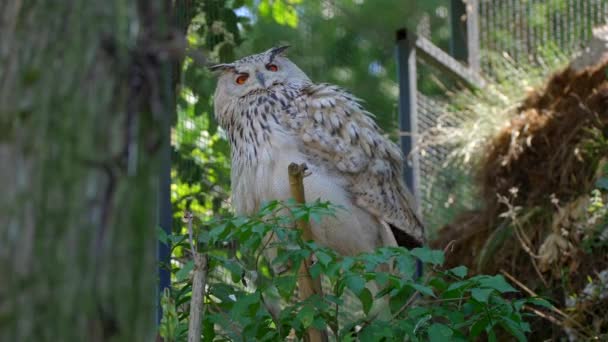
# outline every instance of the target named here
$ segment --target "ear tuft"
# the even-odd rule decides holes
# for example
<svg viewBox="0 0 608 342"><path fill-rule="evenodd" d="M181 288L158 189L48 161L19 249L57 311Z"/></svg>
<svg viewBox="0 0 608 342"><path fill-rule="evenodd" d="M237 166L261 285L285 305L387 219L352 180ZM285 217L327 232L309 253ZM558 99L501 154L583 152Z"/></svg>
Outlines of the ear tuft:
<svg viewBox="0 0 608 342"><path fill-rule="evenodd" d="M284 45L282 46L274 47L269 50L270 57L270 61L272 61L273 60L275 56L283 56L285 55L285 51L291 46L289 45Z"/></svg>
<svg viewBox="0 0 608 342"><path fill-rule="evenodd" d="M233 70L235 69L235 65L231 63L225 64L219 64L208 66L208 69L213 72L222 71L228 71Z"/></svg>

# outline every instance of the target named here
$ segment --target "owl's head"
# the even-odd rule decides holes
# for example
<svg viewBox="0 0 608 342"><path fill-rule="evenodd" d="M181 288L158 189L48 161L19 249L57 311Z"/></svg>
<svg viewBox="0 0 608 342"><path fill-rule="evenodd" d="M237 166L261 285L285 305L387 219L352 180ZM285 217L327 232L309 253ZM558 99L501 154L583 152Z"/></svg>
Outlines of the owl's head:
<svg viewBox="0 0 608 342"><path fill-rule="evenodd" d="M229 101L233 101L246 96L258 94L278 84L288 84L294 82L304 83L309 83L310 81L306 74L285 56L285 52L289 46L281 46L272 48L262 53L257 54L245 57L232 63L215 65L210 67L210 70L219 72L219 77L215 94L215 102L217 106Z"/></svg>

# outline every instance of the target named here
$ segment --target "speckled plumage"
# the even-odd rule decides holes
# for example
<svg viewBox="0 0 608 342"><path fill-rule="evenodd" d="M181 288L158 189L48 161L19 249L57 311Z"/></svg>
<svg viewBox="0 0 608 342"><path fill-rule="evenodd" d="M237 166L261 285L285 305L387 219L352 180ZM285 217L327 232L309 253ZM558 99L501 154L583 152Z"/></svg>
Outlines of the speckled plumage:
<svg viewBox="0 0 608 342"><path fill-rule="evenodd" d="M412 200L402 181L401 174L403 159L398 146L382 135L371 114L362 107L359 100L344 90L330 84L315 84L294 64L282 54L284 48L273 48L263 53L246 57L231 64L222 64L211 69L221 71L215 96L215 113L219 123L225 130L230 141L232 156L232 202L237 213L251 213L257 211L263 202L275 199L286 199L290 197L287 175L287 165L292 162L306 162L313 174L305 179L306 196L309 201L319 198L344 206L348 211L338 213L337 218L327 218L312 227L314 237L317 242L348 255L370 251L380 246L403 245L410 247L421 245L425 240L423 227L412 209ZM237 84L236 77L246 74L250 76L244 84ZM267 70L269 64L277 65L278 71Z"/></svg>

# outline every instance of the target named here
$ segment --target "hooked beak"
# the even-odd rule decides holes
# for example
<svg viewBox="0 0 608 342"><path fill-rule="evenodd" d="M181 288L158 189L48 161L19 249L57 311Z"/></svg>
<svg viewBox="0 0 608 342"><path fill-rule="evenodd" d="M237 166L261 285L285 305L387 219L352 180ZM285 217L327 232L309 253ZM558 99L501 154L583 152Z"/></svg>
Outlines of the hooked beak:
<svg viewBox="0 0 608 342"><path fill-rule="evenodd" d="M265 79L263 74L259 72L256 72L256 78L261 85L262 87L266 87L265 84Z"/></svg>

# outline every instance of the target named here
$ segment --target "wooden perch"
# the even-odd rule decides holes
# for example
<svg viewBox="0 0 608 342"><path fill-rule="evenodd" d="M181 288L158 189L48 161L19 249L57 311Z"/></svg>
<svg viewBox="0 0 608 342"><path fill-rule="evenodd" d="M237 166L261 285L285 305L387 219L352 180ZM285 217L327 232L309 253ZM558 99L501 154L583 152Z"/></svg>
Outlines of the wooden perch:
<svg viewBox="0 0 608 342"><path fill-rule="evenodd" d="M192 295L190 305L190 310L188 334L188 342L201 342L201 335L202 321L204 310L204 300L207 274L208 270L208 259L205 253L199 253L196 247L196 243L194 239L192 225L193 217L192 213L186 212L183 219L187 222L189 234L191 250L194 263L192 289Z"/></svg>
<svg viewBox="0 0 608 342"><path fill-rule="evenodd" d="M312 255L302 263L298 272L298 282L299 296L300 300L304 300L315 294L323 296L320 277L313 279L310 274L309 269L312 263ZM303 180L306 175L307 168L306 164L301 164L291 163L288 167L289 182L292 197L300 204L305 204L305 194ZM309 327L307 331L306 341L313 342L323 342L328 341L328 337L326 331L322 331ZM297 228L301 230L303 239L306 241L312 240L312 234L309 220L301 219L296 222Z"/></svg>

